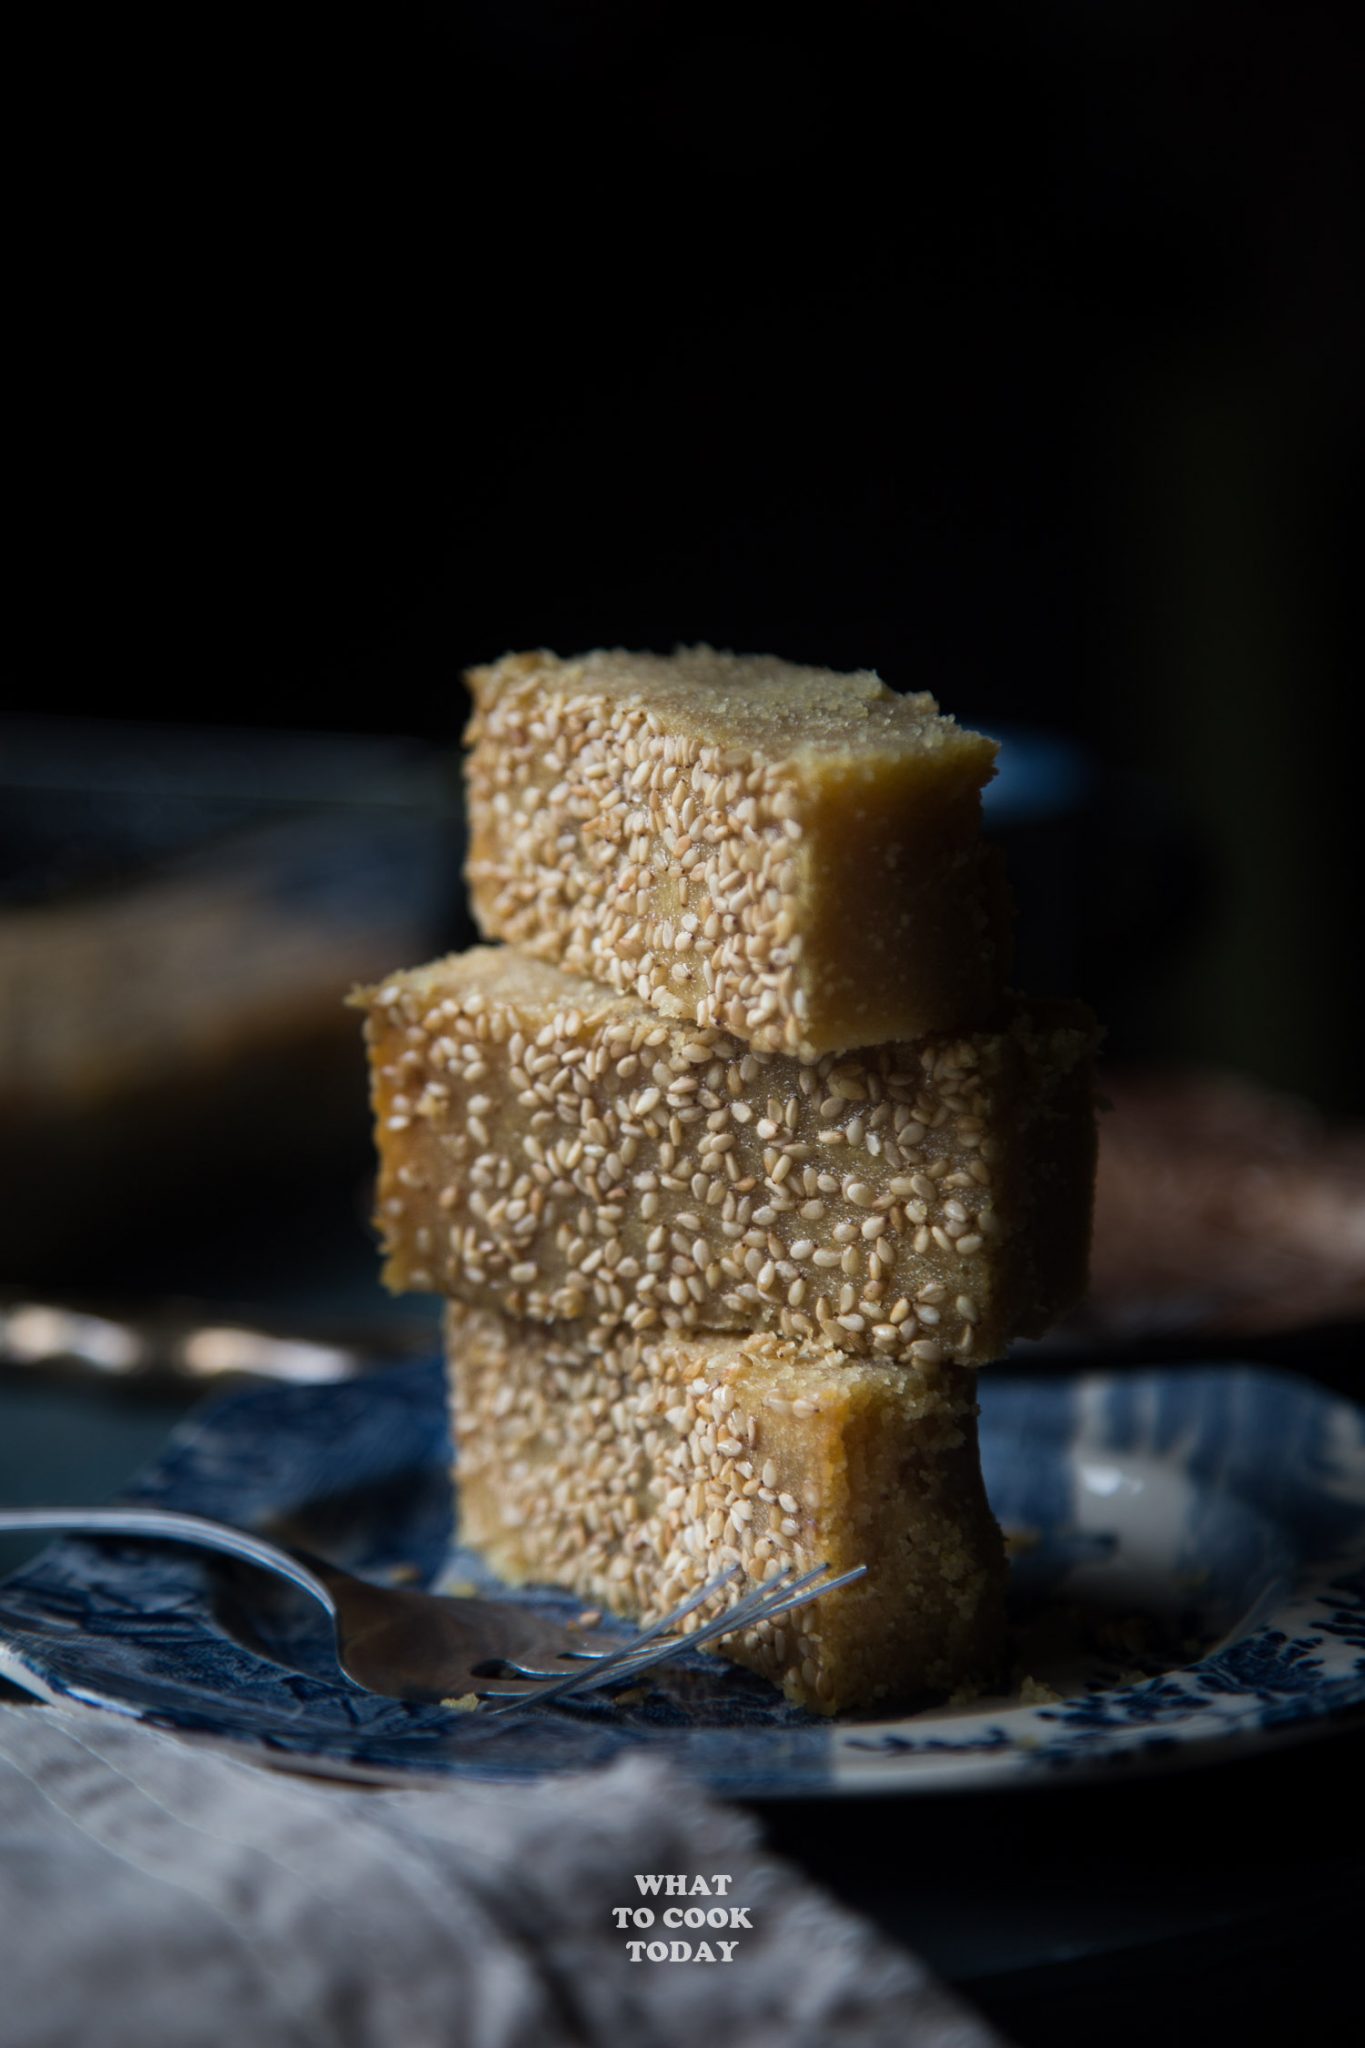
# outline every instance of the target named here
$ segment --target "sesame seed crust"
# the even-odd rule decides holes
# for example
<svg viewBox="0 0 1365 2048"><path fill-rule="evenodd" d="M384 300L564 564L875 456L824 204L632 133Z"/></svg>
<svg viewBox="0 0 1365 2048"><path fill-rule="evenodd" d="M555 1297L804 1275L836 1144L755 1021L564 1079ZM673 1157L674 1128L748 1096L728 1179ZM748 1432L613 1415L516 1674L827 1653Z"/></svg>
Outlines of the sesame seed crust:
<svg viewBox="0 0 1365 2048"><path fill-rule="evenodd" d="M492 1312L450 1303L446 1319L462 1540L478 1545L504 1580L560 1583L590 1602L650 1622L728 1565L738 1563L748 1584L786 1569L869 1567L866 1579L805 1610L727 1641L721 1653L773 1679L797 1703L822 1713L896 1703L990 1679L1001 1647L1004 1551L980 1481L973 1378L931 1366L912 1372L767 1335L619 1336L599 1348L574 1330L511 1322Z"/></svg>
<svg viewBox="0 0 1365 2048"><path fill-rule="evenodd" d="M806 1056L982 1021L999 995L1007 962L1009 913L995 853L979 839L981 788L993 772L995 744L942 716L929 695L899 697L872 675L845 676L701 647L664 657L599 652L567 662L548 654L513 655L469 674L476 707L467 732L468 880L479 930L641 1000L663 1018L723 1030L751 1047Z"/></svg>
<svg viewBox="0 0 1365 2048"><path fill-rule="evenodd" d="M665 1020L643 1003L504 948L478 947L363 990L380 1166L377 1212L391 1289L441 1292L518 1317L653 1334L753 1328L889 1361L978 1363L1000 1355L1016 1336L1037 1334L1078 1297L1084 1285L1094 1158L1093 1020L1080 1005L1017 1003L999 1028L803 1061L749 1047L722 1029Z"/></svg>

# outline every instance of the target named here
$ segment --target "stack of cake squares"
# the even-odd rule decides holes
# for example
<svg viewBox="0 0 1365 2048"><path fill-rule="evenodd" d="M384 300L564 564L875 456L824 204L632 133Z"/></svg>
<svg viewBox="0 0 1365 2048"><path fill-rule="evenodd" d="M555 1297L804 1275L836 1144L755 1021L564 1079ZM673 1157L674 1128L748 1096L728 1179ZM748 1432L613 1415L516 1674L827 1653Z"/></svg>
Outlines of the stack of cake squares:
<svg viewBox="0 0 1365 2048"><path fill-rule="evenodd" d="M548 1582L647 1622L729 1565L739 1566L729 1598L789 1568L868 1569L859 1582L728 1639L722 1649L818 1712L898 1705L991 1683L1003 1644L1004 1549L980 1479L975 1368L1049 1325L1084 1289L1094 1162L1093 1017L1081 1005L1007 993L1010 909L997 855L981 836L981 790L993 772L995 744L868 674L846 675L697 648L670 656L521 654L474 671L467 779L470 894L485 944L363 990L380 1163L378 1210L390 1287L444 1295L462 1533L509 1583Z"/></svg>

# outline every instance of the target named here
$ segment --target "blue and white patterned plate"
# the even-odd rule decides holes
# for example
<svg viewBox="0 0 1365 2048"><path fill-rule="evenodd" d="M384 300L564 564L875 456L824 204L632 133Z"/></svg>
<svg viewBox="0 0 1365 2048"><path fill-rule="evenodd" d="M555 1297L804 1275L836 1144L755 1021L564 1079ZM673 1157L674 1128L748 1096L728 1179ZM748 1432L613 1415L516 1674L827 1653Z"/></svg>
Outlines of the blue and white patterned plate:
<svg viewBox="0 0 1365 2048"><path fill-rule="evenodd" d="M889 1719L821 1721L788 1706L764 1682L700 1655L663 1673L646 1699L625 1708L586 1702L487 1726L472 1715L387 1701L359 1692L337 1674L325 1621L305 1600L205 1555L141 1543L64 1539L0 1587L0 1672L44 1696L79 1701L230 1743L292 1768L402 1780L454 1775L519 1778L597 1763L630 1746L656 1751L722 1792L753 1797L1037 1784L1057 1774L1192 1761L1316 1728L1365 1704L1365 1414L1294 1378L1251 1368L1185 1367L1069 1380L990 1375L983 1384L982 1448L992 1502L1015 1543L1016 1689L1000 1698ZM491 1583L476 1557L450 1548L450 1493L440 1368L432 1362L337 1386L252 1389L203 1410L177 1433L134 1497L285 1533L380 1579L416 1568L425 1581ZM544 1591L518 1596L571 1614L580 1603Z"/></svg>

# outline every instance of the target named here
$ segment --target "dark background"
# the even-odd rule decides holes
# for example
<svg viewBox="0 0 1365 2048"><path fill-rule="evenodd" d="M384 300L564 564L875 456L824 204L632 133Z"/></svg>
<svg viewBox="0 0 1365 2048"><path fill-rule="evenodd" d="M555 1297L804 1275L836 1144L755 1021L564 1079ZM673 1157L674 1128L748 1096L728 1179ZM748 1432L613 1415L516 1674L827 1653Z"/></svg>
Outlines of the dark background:
<svg viewBox="0 0 1365 2048"><path fill-rule="evenodd" d="M459 668L517 645L713 643L880 671L969 718L1052 727L1085 743L1126 819L1091 878L1091 996L1109 1007L1117 1052L1233 1065L1340 1110L1365 1110L1361 1010L1345 969L1356 931L1356 759L1336 731L1353 667L1361 463L1359 213L1349 193L1358 75L1350 7L1035 4L937 8L845 3L807 32L786 7L487 0L465 7L176 11L153 23L54 20L28 77L43 132L19 195L33 259L12 315L25 360L10 401L34 452L22 465L14 709L404 732L450 740L464 716ZM1146 923L1107 912L1147 886Z"/></svg>

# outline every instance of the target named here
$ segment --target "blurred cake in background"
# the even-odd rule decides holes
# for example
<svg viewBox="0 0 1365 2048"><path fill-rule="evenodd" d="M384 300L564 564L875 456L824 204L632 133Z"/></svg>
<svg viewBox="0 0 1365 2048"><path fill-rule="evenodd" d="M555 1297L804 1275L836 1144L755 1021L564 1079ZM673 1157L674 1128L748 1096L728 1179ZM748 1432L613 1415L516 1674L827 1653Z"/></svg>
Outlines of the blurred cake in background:
<svg viewBox="0 0 1365 2048"><path fill-rule="evenodd" d="M1110 1104L1101 1124L1089 1301L1068 1326L1078 1338L1124 1340L1181 1332L1251 1333L1353 1320L1365 1313L1365 1128L1330 1124L1305 1104L1228 1076L1136 1071L1102 1076L1102 1092Z"/></svg>

